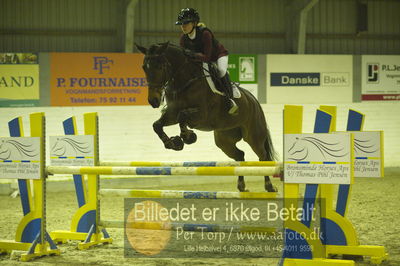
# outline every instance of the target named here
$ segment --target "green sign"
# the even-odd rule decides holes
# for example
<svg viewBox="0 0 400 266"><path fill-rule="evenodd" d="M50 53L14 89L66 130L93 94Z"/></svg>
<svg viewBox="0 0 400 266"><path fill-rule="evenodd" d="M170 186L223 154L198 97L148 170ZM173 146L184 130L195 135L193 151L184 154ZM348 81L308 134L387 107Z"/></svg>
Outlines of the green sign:
<svg viewBox="0 0 400 266"><path fill-rule="evenodd" d="M230 54L228 62L228 70L232 81L237 82L244 84L252 84L257 83L257 55L253 54Z"/></svg>

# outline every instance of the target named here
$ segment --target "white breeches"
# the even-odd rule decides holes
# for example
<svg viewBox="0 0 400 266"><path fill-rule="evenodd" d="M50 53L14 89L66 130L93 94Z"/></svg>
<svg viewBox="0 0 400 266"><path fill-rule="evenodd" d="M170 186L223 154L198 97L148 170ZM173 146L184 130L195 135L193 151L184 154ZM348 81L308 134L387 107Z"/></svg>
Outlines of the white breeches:
<svg viewBox="0 0 400 266"><path fill-rule="evenodd" d="M220 57L217 61L217 65L219 73L219 77L221 78L224 77L227 71L228 65L228 55Z"/></svg>

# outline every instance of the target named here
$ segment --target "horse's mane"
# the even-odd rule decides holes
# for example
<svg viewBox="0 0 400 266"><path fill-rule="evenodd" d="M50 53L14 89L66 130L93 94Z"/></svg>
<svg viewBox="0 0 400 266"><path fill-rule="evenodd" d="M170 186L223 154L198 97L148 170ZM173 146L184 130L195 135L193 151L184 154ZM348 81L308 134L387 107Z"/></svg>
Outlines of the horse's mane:
<svg viewBox="0 0 400 266"><path fill-rule="evenodd" d="M148 55L152 55L156 52L159 47L159 44L154 44L150 46L147 52Z"/></svg>
<svg viewBox="0 0 400 266"><path fill-rule="evenodd" d="M179 54L184 54L184 48L182 48L182 47L169 42L169 41L167 42L154 44L150 46L147 53L149 54L147 55L153 55L157 54L157 50L162 46L166 45L167 43L167 51L176 55Z"/></svg>

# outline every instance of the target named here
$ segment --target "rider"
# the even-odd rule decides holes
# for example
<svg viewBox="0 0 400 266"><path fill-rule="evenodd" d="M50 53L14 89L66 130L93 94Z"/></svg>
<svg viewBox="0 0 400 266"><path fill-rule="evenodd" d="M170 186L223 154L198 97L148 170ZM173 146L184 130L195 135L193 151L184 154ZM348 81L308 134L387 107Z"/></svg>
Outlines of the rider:
<svg viewBox="0 0 400 266"><path fill-rule="evenodd" d="M228 97L230 106L229 113L235 115L238 113L238 107L233 98L232 87L228 72L227 73L228 61L228 52L221 43L216 40L212 32L201 23L199 23L200 18L198 12L192 8L185 8L180 11L175 25L180 25L183 32L180 39L180 43L181 47L188 49L194 52L194 57L204 62L216 62L217 64L218 70L226 96Z"/></svg>

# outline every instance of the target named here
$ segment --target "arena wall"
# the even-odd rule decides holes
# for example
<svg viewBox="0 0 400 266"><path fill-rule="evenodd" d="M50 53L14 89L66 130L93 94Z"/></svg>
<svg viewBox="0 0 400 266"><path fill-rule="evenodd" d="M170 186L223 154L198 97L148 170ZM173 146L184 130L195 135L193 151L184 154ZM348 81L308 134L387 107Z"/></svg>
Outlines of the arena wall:
<svg viewBox="0 0 400 266"><path fill-rule="evenodd" d="M8 121L18 116L26 117L33 112L46 112L46 135L63 135L62 121L73 115L77 116L78 130L83 133L82 114L88 112L98 112L99 116L100 138L100 160L164 161L184 161L225 160L229 159L213 144L213 133L196 131L198 135L198 141L194 144L185 146L184 150L178 152L165 149L152 128L153 121L157 120L161 110L153 109L149 106L124 106L107 107L96 106L92 107L52 107L18 108L1 108L0 131L3 136L8 132L7 125ZM400 125L398 116L400 109L398 102L365 102L361 103L338 104L337 131L345 130L348 110L354 109L366 115L364 130L384 130L385 163L385 167L395 167L400 166L400 145L398 138L400 131ZM282 159L280 151L282 150L282 116L283 104L262 104L271 132L275 148L279 154L279 159ZM304 132L312 132L315 115L315 110L319 105L307 103L304 107ZM246 152L246 160L258 160L255 155L243 141L237 145ZM166 127L166 131L170 136L179 135L179 128L176 126ZM27 131L29 125L26 118L23 124Z"/></svg>

